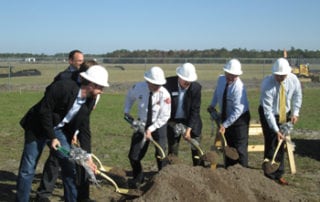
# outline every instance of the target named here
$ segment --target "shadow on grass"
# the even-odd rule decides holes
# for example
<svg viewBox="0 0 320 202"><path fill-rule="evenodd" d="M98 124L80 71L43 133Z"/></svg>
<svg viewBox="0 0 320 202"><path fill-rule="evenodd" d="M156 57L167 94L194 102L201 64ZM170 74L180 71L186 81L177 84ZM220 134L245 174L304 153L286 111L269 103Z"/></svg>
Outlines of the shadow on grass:
<svg viewBox="0 0 320 202"><path fill-rule="evenodd" d="M295 154L305 157L313 158L314 159L318 161L320 161L320 140L316 139L293 139L293 141L296 145L295 152Z"/></svg>
<svg viewBox="0 0 320 202"><path fill-rule="evenodd" d="M15 201L16 189L16 185L17 175L16 175L12 172L1 170L0 171L0 201L3 202L10 202ZM36 174L34 177L32 184L39 184L42 176L41 174ZM36 190L31 190L30 197L30 201L35 201L36 194ZM61 182L57 182L55 186L56 189L63 189L63 186ZM54 194L51 196L61 199L59 200L63 200L63 196Z"/></svg>
<svg viewBox="0 0 320 202"><path fill-rule="evenodd" d="M15 197L16 184L15 182L17 178L17 176L12 172L11 172L0 170L0 200L5 202L14 201Z"/></svg>

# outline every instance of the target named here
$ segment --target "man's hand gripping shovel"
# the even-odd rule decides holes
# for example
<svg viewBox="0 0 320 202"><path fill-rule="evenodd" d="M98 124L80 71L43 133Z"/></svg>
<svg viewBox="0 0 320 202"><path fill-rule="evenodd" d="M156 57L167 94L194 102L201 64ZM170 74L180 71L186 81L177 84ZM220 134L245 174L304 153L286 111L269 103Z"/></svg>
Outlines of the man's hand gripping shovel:
<svg viewBox="0 0 320 202"><path fill-rule="evenodd" d="M231 159L235 160L239 159L239 155L236 149L232 147L228 146L224 133L220 133L219 130L219 128L221 124L221 119L220 115L216 110L215 108L211 107L210 107L207 109L209 113L212 120L213 121L215 121L217 128L217 134L215 142L214 148L219 148L220 144L219 146L216 145L219 140L220 142L222 137L223 143L224 144L220 143L222 147L224 156L224 162L225 160L225 156L226 156Z"/></svg>
<svg viewBox="0 0 320 202"><path fill-rule="evenodd" d="M105 173L103 172L107 172L111 170L111 168L106 166L102 165L101 161L93 154L89 154L84 150L79 147L73 146L70 151L69 151L62 147L58 147L58 150L68 157L69 157L69 159L84 167L86 171L89 174L91 181L98 185L98 181L96 179L94 173L99 175L108 181L114 186L117 193L134 196L140 196L141 194L136 190L129 189L123 188L119 188L119 187L116 182ZM91 156L93 161L94 159L98 164L97 170L95 170L95 173L92 170L88 165L89 156Z"/></svg>
<svg viewBox="0 0 320 202"><path fill-rule="evenodd" d="M132 129L134 129L135 132L139 131L140 133L145 134L145 123L141 121L137 120L134 120L134 118L128 114L125 114L124 119L130 124ZM161 160L165 160L166 158L165 152L164 151L160 145L152 138L152 135L149 139L150 143L151 141L155 146L161 155L156 157L160 159ZM141 144L141 147L143 147L143 146L147 139L148 138L144 137Z"/></svg>
<svg viewBox="0 0 320 202"><path fill-rule="evenodd" d="M211 155L211 153L204 153L200 146L199 142L195 139L191 138L190 139L186 139L191 146L195 148L198 152L198 156L196 158L200 159L201 161L200 165L201 164L204 167L211 167L213 163L214 165L215 163L214 155ZM169 122L169 126L173 128L175 134L183 136L186 132L186 127L185 125L181 123L177 123Z"/></svg>

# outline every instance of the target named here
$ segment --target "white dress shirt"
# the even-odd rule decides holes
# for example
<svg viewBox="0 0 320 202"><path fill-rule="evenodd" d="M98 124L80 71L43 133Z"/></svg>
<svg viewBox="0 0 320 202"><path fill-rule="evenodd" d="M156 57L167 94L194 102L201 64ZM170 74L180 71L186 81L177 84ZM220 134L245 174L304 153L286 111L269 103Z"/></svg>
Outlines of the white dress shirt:
<svg viewBox="0 0 320 202"><path fill-rule="evenodd" d="M271 128L276 132L280 131L276 123L275 115L279 115L279 93L280 83L276 81L275 76L273 75L269 75L263 79L261 86L261 91L260 104L264 110L264 114L270 128ZM286 112L289 112L291 109L291 114L294 116L299 116L299 112L302 104L302 92L300 82L298 78L293 74L289 73L283 82L285 90L286 98Z"/></svg>
<svg viewBox="0 0 320 202"><path fill-rule="evenodd" d="M153 92L152 99L152 124L147 128L152 132L166 124L170 117L171 111L171 99L169 93L162 85L157 92ZM147 82L143 81L145 82L140 82L134 85L128 92L126 97L124 109L124 113L129 113L133 105L137 100L138 110L138 118L146 123L148 107L149 90Z"/></svg>

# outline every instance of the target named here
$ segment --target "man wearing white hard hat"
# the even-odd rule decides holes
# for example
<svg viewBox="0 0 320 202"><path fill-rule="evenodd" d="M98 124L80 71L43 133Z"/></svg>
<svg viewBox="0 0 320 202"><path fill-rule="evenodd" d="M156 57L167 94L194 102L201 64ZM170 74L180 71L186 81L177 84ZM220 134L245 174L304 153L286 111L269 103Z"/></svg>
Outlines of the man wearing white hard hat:
<svg viewBox="0 0 320 202"><path fill-rule="evenodd" d="M227 167L239 163L244 167L248 167L248 137L250 117L249 106L246 89L244 85L239 76L242 75L241 62L237 59L230 59L225 65L223 69L225 74L219 76L215 90L213 94L212 100L210 105L208 109L209 111L219 105L221 114L221 125L218 131L225 136L228 146L232 147L236 149L239 155L239 159L236 160L229 158L226 155L225 162Z"/></svg>
<svg viewBox="0 0 320 202"><path fill-rule="evenodd" d="M168 77L165 86L169 92L171 97L172 102L171 107L171 114L167 130L168 144L168 154L178 156L179 144L181 136L189 142L191 138L195 139L199 143L200 143L202 127L202 121L200 116L201 96L201 86L197 81L196 83L197 77L196 70L193 64L189 63L186 63L176 68L176 76ZM200 165L201 161L200 162L198 151L192 147L191 149L193 164L195 166ZM175 131L175 124L179 124L180 122L186 126L186 130L184 134L177 134Z"/></svg>
<svg viewBox="0 0 320 202"><path fill-rule="evenodd" d="M130 112L135 102L137 102L138 114L138 120L143 122L145 126L144 131L138 130L133 133L131 141L130 150L128 156L132 168L133 178L132 183L129 184L134 188L139 188L144 180L144 176L141 162L147 151L149 144L149 140L153 139L155 141L161 146L164 151L166 150L166 134L167 122L170 116L171 106L171 99L169 93L163 86L166 82L163 70L159 67L155 66L146 71L144 75L145 81L136 83L128 92L125 100L124 113L125 117L131 117ZM166 163L158 157L161 156L160 151L156 148L155 154L159 171Z"/></svg>
<svg viewBox="0 0 320 202"><path fill-rule="evenodd" d="M88 101L102 93L104 87L108 87L108 72L103 66L95 65L90 68L85 72L80 73L82 80L80 86L73 80L68 79L55 82L48 87L43 98L29 110L20 122L25 132L25 139L24 148L20 164L17 181L17 188L16 201L29 201L32 182L37 164L45 145L49 143L50 147L55 150L55 154L58 158L62 171L62 179L65 186L64 195L65 201L77 201L78 192L75 183L75 164L69 160L69 158L58 150L59 146L70 151L70 145L76 130L80 127L83 122L86 121L89 115ZM96 167L91 161L88 162L94 172Z"/></svg>
<svg viewBox="0 0 320 202"><path fill-rule="evenodd" d="M261 91L259 111L260 119L263 131L265 142L264 159L272 159L274 152L279 140L285 138L279 129L280 125L288 121L294 124L298 121L299 114L302 103L302 92L300 82L296 76L291 72L291 68L288 62L285 58L278 58L272 66L272 75L266 76L263 80L261 86ZM280 163L279 169L271 174L265 173L265 176L275 180L282 185L286 185L289 183L283 178L284 170L284 145L283 143L277 154L276 161Z"/></svg>
<svg viewBox="0 0 320 202"><path fill-rule="evenodd" d="M60 167L58 159L54 154L55 150L51 149L48 157L46 161L42 172L42 176L37 192L36 201L48 201L54 190L56 182L59 176L60 171ZM65 80L69 79L73 80L77 82L80 87L81 81L80 73L86 71L90 67L94 65L98 65L97 61L91 60L86 60L81 64L77 64L83 61L83 54L78 50L74 50L69 53L69 60L70 66L63 71L57 74L54 79L53 83L61 80ZM90 181L89 176L86 172L83 166L77 165L76 169L77 171L77 176L78 198L82 201L90 201ZM91 133L89 125L89 116L88 120L79 128L77 138L73 141L75 142L79 141L81 148L91 154ZM87 104L89 111L93 110L97 103L100 97L100 94L98 94L97 98L88 99ZM47 88L51 86L49 85Z"/></svg>

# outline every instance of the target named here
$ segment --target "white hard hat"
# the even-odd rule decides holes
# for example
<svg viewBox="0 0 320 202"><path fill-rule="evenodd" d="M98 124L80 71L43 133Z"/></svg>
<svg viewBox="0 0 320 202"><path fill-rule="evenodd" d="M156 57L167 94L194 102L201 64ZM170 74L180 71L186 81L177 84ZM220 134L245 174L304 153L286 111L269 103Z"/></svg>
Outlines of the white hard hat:
<svg viewBox="0 0 320 202"><path fill-rule="evenodd" d="M239 60L237 59L232 59L226 63L223 69L225 72L235 75L241 75L243 73L241 69L241 64Z"/></svg>
<svg viewBox="0 0 320 202"><path fill-rule="evenodd" d="M108 73L106 69L102 66L98 65L93 65L86 71L85 72L81 72L80 75L85 79L91 82L101 86L108 87L109 87L108 80Z"/></svg>
<svg viewBox="0 0 320 202"><path fill-rule="evenodd" d="M197 76L195 68L193 64L189 63L184 63L184 64L178 67L177 66L176 73L181 79L182 79L189 82L193 82L197 80Z"/></svg>
<svg viewBox="0 0 320 202"><path fill-rule="evenodd" d="M145 72L144 77L147 81L153 84L158 85L162 85L166 83L166 81L165 76L163 70L159 67L155 66L153 67L149 70Z"/></svg>
<svg viewBox="0 0 320 202"><path fill-rule="evenodd" d="M272 73L278 75L286 75L290 73L291 72L291 68L288 61L284 58L279 58L279 60L278 58L274 64L273 63L272 69Z"/></svg>

